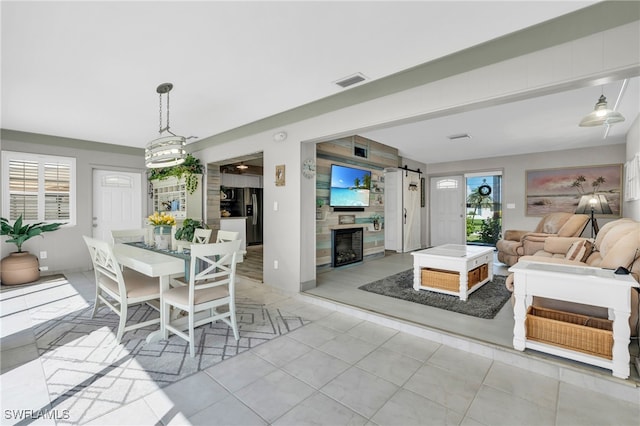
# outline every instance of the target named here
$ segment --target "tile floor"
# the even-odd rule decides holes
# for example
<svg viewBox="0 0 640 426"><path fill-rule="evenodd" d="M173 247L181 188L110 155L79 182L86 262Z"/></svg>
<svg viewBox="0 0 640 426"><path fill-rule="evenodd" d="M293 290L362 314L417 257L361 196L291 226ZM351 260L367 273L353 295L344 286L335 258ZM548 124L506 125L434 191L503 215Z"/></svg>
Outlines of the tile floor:
<svg viewBox="0 0 640 426"><path fill-rule="evenodd" d="M514 325L513 312L508 301L494 319L474 318L449 311L359 290L359 286L413 267L413 256L409 253L398 254L394 252L387 252L386 256L374 260L342 268L338 268L317 274L316 282L317 286L304 293L352 306L434 329L443 331L506 347L511 347L513 336L512 332ZM507 266L494 261L493 274L508 275Z"/></svg>
<svg viewBox="0 0 640 426"><path fill-rule="evenodd" d="M342 306L319 298L296 294L286 294L248 280L239 282L239 293L260 303L284 308L312 320L310 324L149 394L93 420L90 424L121 425L217 424L224 425L357 425L415 425L436 424L479 425L637 425L640 417L640 393L637 387L626 382L589 374L540 359L523 357L495 345L478 342ZM52 303L91 304L93 296L92 273L70 273L66 276L73 285L51 301L37 295L21 296L13 293L9 301L6 292L0 293L3 308L0 320L2 343L0 384L2 408L2 424L62 424L73 422L73 413L50 411L58 420L46 419L23 410L48 407L50 398L33 340L31 310Z"/></svg>

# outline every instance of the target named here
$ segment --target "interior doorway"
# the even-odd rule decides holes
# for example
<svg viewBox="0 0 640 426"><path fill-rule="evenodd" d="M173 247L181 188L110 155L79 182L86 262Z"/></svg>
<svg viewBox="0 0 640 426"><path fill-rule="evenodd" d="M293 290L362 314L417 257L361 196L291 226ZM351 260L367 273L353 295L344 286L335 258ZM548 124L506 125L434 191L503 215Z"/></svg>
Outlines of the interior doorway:
<svg viewBox="0 0 640 426"><path fill-rule="evenodd" d="M501 233L502 215L502 171L491 171L469 174L465 174L466 184L466 244L494 246L500 237Z"/></svg>
<svg viewBox="0 0 640 426"><path fill-rule="evenodd" d="M263 252L263 231L264 227L263 200L263 154L261 152L245 156L237 157L214 163L208 164L208 178L207 221L214 230L214 236L218 229L239 232L242 240L241 249L245 252L242 262L237 264L237 275L259 282L263 282L264 257Z"/></svg>

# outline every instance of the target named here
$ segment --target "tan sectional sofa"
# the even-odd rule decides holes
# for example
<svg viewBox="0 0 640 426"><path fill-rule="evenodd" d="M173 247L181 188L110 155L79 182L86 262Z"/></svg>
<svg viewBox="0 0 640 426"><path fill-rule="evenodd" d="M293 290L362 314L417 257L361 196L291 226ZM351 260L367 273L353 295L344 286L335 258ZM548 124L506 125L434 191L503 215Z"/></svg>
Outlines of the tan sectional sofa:
<svg viewBox="0 0 640 426"><path fill-rule="evenodd" d="M606 223L601 229L593 243L593 251L585 254L585 259L567 259L567 252L575 241L587 240L579 237L549 237L545 239L543 249L538 251L534 255L520 257L520 261L530 261L569 264L614 269L622 266L628 269L636 280L640 282L640 223L628 218L624 218ZM604 308L536 297L533 305L603 318L607 318L608 311ZM639 300L637 291L632 289L631 302L632 300L630 323L632 336L637 335ZM513 273L506 279L506 287L513 292Z"/></svg>
<svg viewBox="0 0 640 426"><path fill-rule="evenodd" d="M498 241L496 245L498 260L512 267L523 256L532 255L542 249L547 238L552 237L575 237L581 235L589 219L588 215L562 212L557 212L548 214L542 218L537 226L533 231L515 230L506 230L504 233L504 238Z"/></svg>

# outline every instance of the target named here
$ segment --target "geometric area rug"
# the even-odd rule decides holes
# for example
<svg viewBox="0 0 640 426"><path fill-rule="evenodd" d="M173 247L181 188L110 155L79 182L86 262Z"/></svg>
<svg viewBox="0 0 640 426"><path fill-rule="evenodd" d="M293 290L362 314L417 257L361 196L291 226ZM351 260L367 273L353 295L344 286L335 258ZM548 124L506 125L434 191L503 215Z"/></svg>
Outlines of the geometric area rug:
<svg viewBox="0 0 640 426"><path fill-rule="evenodd" d="M231 330L225 323L219 322L199 327L195 330L195 358L190 358L188 343L175 335L153 344L146 344L145 340L149 333L157 329L158 324L125 333L119 346L114 344L119 317L108 308L101 308L95 318L91 318L92 306L61 315L34 327L36 342L50 395L52 409L65 410L73 414L72 423L85 423L120 406L250 349L258 345L309 323L299 316L288 315L275 308L269 308L237 297L236 304L240 340L236 341ZM147 320L158 316L158 312L143 303L129 308L127 323Z"/></svg>
<svg viewBox="0 0 640 426"><path fill-rule="evenodd" d="M494 275L492 281L488 282L468 296L467 301L462 301L456 296L422 289L418 291L413 289L413 268L359 287L362 290L391 297L422 304L463 314L492 320L512 295L505 287L505 276Z"/></svg>

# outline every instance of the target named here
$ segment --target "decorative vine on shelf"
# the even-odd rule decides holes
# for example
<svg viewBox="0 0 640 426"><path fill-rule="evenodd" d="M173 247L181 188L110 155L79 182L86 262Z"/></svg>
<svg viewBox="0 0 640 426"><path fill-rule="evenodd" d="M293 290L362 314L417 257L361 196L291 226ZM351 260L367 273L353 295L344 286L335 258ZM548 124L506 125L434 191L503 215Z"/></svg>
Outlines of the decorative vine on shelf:
<svg viewBox="0 0 640 426"><path fill-rule="evenodd" d="M201 161L190 154L185 157L185 162L179 165L170 167L149 169L147 175L149 180L159 179L162 180L172 176L181 179L184 175L187 191L191 194L198 188L198 180L196 175L203 174L204 166L199 162Z"/></svg>

